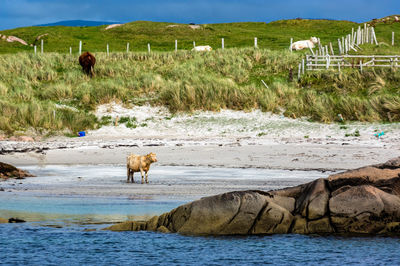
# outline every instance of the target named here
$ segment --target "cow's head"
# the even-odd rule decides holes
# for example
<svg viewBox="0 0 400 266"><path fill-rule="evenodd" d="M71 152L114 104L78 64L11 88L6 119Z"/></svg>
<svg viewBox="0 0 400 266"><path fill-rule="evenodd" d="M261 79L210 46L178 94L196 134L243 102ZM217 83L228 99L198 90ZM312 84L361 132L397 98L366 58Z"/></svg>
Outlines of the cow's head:
<svg viewBox="0 0 400 266"><path fill-rule="evenodd" d="M147 154L146 157L152 162L157 162L156 154L151 152L152 153Z"/></svg>

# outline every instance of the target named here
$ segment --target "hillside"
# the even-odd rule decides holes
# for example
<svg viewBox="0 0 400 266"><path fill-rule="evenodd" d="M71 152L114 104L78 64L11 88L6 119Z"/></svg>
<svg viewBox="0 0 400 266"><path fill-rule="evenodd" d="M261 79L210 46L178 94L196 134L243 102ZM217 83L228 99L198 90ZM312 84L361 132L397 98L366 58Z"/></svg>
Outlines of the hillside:
<svg viewBox="0 0 400 266"><path fill-rule="evenodd" d="M36 25L33 26L67 26L76 27L83 26L81 27L92 26L99 26L103 25L116 24L121 22L100 21L96 21L78 20L68 20L66 21L60 21L52 23L51 23Z"/></svg>
<svg viewBox="0 0 400 266"><path fill-rule="evenodd" d="M312 121L318 121L327 123L349 121L384 122L400 122L400 99L399 95L400 73L397 69L376 69L368 68L361 72L356 68L343 69L340 73L333 70L314 72L308 71L298 80L293 77L305 52L288 52L289 38L302 39L318 35L323 43L333 40L335 47L336 39L350 32L352 27L359 27L356 23L344 21L312 20L302 20L298 19L265 23L237 23L202 25L197 29L188 27L197 25L145 22L133 22L108 30L104 26L92 27L29 27L0 32L0 34L15 35L33 44L37 36L44 34L46 54L33 55L31 47L0 40L0 90L0 131L10 135L31 129L40 134L66 133L75 135L77 131L101 126L110 123L109 118L99 119L92 114L98 105L114 101L130 105L148 104L167 107L172 113L205 110L217 111L222 109L245 110L259 109L295 118L306 117ZM392 31L400 35L400 22L377 20L375 23L379 46L364 44L362 53L383 53L398 54L399 40L395 46L390 46ZM76 50L80 39L84 43L84 50L96 51L95 77L91 79L85 76L77 62ZM218 49L209 53L198 53L188 52L194 39L198 45L209 44L215 47L220 46L220 38L225 38L225 50ZM252 49L254 35L259 38L259 49ZM175 38L179 40L180 51L174 54L174 45ZM124 52L127 40L131 45L132 54ZM146 51L148 41L152 46L153 51L150 55ZM106 55L105 48L109 42L112 54ZM134 126L135 122L125 118L127 125ZM69 46L73 46L74 54L69 56ZM27 50L30 53L16 53ZM263 86L262 79L269 86Z"/></svg>
<svg viewBox="0 0 400 266"><path fill-rule="evenodd" d="M350 33L351 29L363 24L346 21L320 20L297 19L293 20L284 20L267 23L258 22L214 24L194 25L141 21L132 22L106 31L106 25L93 27L70 27L62 26L40 27L30 27L1 31L0 34L16 36L24 40L29 44L39 45L40 42L35 39L39 36L45 34L44 39L45 52L68 52L71 46L74 52L78 50L79 41L83 40L83 50L97 51L105 51L108 42L111 51L125 51L127 42L130 42L130 51L146 51L149 42L153 51L173 51L176 38L180 49L192 49L194 40L197 45L210 45L214 48L221 48L221 38L225 38L225 48L251 47L254 42L254 37L258 37L258 44L260 48L267 48L273 50L287 48L292 37L294 40L307 39L313 36L319 37L322 43L333 42L334 46L338 38ZM383 23L376 23L376 30L379 41L390 43L392 30L400 37L400 23ZM23 51L33 51L32 47L0 40L0 53L13 53Z"/></svg>

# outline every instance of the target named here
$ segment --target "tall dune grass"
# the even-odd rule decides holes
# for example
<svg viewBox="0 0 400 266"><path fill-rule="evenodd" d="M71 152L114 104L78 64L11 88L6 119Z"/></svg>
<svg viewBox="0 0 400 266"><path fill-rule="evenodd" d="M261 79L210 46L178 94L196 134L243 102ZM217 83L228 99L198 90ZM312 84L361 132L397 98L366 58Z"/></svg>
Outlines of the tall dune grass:
<svg viewBox="0 0 400 266"><path fill-rule="evenodd" d="M78 55L52 53L41 55L22 53L10 55L0 55L0 130L9 134L33 128L42 134L60 131L74 133L81 130L98 127L100 123L93 114L97 105L117 100L127 104L140 104L165 105L173 112L201 110L212 110L217 111L223 108L239 110L250 110L254 108L277 113L282 112L287 116L293 117L308 116L311 120L329 123L338 120L338 113L347 120L372 121L400 121L400 98L399 94L400 72L389 69L365 69L362 73L357 69L346 69L339 73L332 71L308 72L298 82L294 76L294 81L289 80L289 68L296 74L296 68L301 56L284 51L273 51L262 49L227 49L204 53L196 53L185 51L174 53L112 53L108 56L104 53L96 53L95 77L91 79L83 74L77 60ZM268 83L268 89L262 84L261 79Z"/></svg>

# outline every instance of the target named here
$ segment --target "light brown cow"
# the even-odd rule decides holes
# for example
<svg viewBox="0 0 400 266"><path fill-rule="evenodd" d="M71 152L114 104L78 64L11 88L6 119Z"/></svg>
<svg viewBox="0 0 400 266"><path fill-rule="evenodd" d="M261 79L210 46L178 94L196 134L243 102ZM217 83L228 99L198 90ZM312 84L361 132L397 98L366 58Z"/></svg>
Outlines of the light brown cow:
<svg viewBox="0 0 400 266"><path fill-rule="evenodd" d="M130 182L134 183L134 172L141 172L141 176L142 178L141 182L143 185L144 181L144 172L146 179L146 183L148 183L148 172L150 168L151 163L156 162L157 162L156 154L154 153L150 153L146 155L145 156L132 154L127 157L127 182L132 181Z"/></svg>

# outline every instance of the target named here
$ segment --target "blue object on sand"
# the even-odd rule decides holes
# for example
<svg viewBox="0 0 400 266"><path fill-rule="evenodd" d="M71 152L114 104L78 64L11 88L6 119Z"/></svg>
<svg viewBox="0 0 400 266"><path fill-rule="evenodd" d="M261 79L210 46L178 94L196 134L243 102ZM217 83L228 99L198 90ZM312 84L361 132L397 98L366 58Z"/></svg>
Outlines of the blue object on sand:
<svg viewBox="0 0 400 266"><path fill-rule="evenodd" d="M379 138L384 135L384 131L382 131L382 132L374 134L377 138Z"/></svg>
<svg viewBox="0 0 400 266"><path fill-rule="evenodd" d="M79 133L79 137L84 137L85 135L85 131L80 131Z"/></svg>

